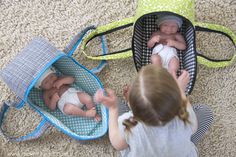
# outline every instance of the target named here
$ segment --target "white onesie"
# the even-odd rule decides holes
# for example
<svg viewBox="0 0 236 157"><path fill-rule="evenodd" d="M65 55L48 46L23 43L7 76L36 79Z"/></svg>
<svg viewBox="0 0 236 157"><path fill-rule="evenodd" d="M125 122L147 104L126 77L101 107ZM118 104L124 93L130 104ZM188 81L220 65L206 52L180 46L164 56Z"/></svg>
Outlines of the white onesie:
<svg viewBox="0 0 236 157"><path fill-rule="evenodd" d="M153 49L152 54L157 54L161 57L162 61L162 66L167 69L168 69L168 67L170 60L174 57L179 60L176 49L172 47L166 45L160 44L156 45Z"/></svg>
<svg viewBox="0 0 236 157"><path fill-rule="evenodd" d="M63 111L64 106L67 102L68 103L72 104L81 108L83 107L83 105L80 101L78 97L78 94L76 93L80 92L80 91L74 88L69 88L68 90L63 93L59 101L58 102L58 107L61 111L61 112L65 114Z"/></svg>

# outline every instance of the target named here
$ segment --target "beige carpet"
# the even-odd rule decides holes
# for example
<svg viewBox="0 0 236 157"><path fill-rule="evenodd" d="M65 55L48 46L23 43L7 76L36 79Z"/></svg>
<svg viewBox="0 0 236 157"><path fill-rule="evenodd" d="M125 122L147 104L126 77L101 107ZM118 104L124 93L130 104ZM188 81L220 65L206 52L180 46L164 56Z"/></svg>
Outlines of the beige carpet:
<svg viewBox="0 0 236 157"><path fill-rule="evenodd" d="M137 0L97 0L93 1L85 0L57 0L53 1L49 0L40 1L34 0L30 1L22 0L0 0L0 68L2 69L33 37L38 36L44 37L48 39L59 49L63 49L74 35L79 31L89 25L102 25L114 21L135 15ZM235 157L236 155L236 87L236 61L232 67L212 69L199 65L197 78L195 86L190 98L192 103L204 103L209 104L213 110L215 118L214 124L198 146L201 156L208 157ZM37 140L19 143L12 143L0 136L0 157L29 157L33 156L38 157L67 157L78 156L89 157L93 156L112 157L116 157L117 153L110 144L107 135L98 140L91 141L85 144L83 144L65 135L53 128L51 128L45 135ZM196 0L196 19L199 21L209 22L226 26L233 30L236 34L236 4L235 0ZM122 86L127 83L136 74L132 58L127 59L110 61L108 66L98 75L105 86L115 89L119 96L121 96ZM197 42L198 50L211 57L216 58L229 58L235 51L228 39L219 35L214 35L207 33L197 33ZM26 130L32 130L40 120L40 116L27 107L20 111L11 110L7 122L7 131L14 135L24 134ZM110 35L108 39L109 47L113 49L126 48L130 46L132 30L128 29ZM14 96L4 83L0 81L0 103L5 100ZM88 60L82 55L77 52L75 55L79 56L79 61L83 64L90 68L98 64L98 62ZM90 50L97 50L96 46L92 46Z"/></svg>

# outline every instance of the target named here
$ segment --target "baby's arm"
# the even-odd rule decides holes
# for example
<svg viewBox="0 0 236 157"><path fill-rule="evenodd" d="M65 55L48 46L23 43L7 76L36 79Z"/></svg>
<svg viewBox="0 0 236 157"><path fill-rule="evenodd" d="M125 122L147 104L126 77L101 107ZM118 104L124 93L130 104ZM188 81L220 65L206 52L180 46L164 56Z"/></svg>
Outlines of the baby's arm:
<svg viewBox="0 0 236 157"><path fill-rule="evenodd" d="M68 85L72 84L75 80L74 77L68 76L62 76L60 77L59 77L57 81L54 83L54 88L55 86L58 90L62 85Z"/></svg>
<svg viewBox="0 0 236 157"><path fill-rule="evenodd" d="M118 105L117 98L113 90L108 89L107 92L107 96L104 96L102 90L98 90L96 94L95 95L95 100L97 103L101 103L105 105L105 106L109 108L109 138L113 147L117 150L122 150L128 147L128 145L125 140L123 136L121 135L118 124Z"/></svg>
<svg viewBox="0 0 236 157"><path fill-rule="evenodd" d="M50 110L55 110L57 105L57 101L58 102L60 98L57 92L53 93L53 94L49 92L51 91L44 91L43 96L45 104L48 106Z"/></svg>
<svg viewBox="0 0 236 157"><path fill-rule="evenodd" d="M152 48L155 44L160 42L160 34L157 32L153 32L155 33L152 33L151 37L149 38L151 39L149 39L147 44L148 48Z"/></svg>
<svg viewBox="0 0 236 157"><path fill-rule="evenodd" d="M184 37L180 34L178 32L175 36L175 40L169 39L167 39L167 44L168 46L175 47L177 49L181 50L185 50L187 46L186 47L186 43Z"/></svg>

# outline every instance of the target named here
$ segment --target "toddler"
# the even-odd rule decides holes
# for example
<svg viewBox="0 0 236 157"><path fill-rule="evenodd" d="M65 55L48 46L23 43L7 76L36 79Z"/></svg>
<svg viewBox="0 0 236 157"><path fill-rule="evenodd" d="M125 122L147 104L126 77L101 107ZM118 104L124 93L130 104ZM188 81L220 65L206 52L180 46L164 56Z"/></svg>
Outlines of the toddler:
<svg viewBox="0 0 236 157"><path fill-rule="evenodd" d="M157 21L157 23L159 30L153 33L152 34L147 44L148 48L153 48L152 53L151 60L152 64L156 64L157 65L162 66L167 69L171 73L174 78L177 78L176 74L178 69L179 69L179 61L176 49L183 50L187 49L186 48L186 43L184 38L178 31L180 27L181 27L183 22L182 19L176 16L168 15L165 16L161 16Z"/></svg>
<svg viewBox="0 0 236 157"><path fill-rule="evenodd" d="M121 157L156 157L154 156L163 157L197 157L198 155L197 149L195 145L207 130L212 121L206 118L212 117L212 113L205 106L197 106L194 110L184 93L185 90L189 81L189 75L187 71L183 71L176 81L166 69L151 64L146 66L145 66L139 71L138 75L130 86L124 90L126 99L128 99L128 103L131 110L118 117L118 105L117 98L113 90L109 89L106 90L107 95L105 96L102 90L98 90L95 95L95 101L100 102L109 108L109 136L112 146L121 152ZM196 116L195 112L198 112L201 111L200 116ZM204 107L207 112L205 112Z"/></svg>
<svg viewBox="0 0 236 157"><path fill-rule="evenodd" d="M43 97L45 104L50 108L48 109L55 110L57 106L61 111L63 113L66 115L73 115L87 117L94 117L95 121L100 121L101 117L97 114L96 113L96 109L95 107L91 96L84 92L82 92L74 88L70 87L70 85L74 82L74 78L70 76L57 76L54 69L52 67L48 69L47 69L39 79L36 84L35 87L43 90ZM84 105L85 104L87 108L87 112L81 109Z"/></svg>

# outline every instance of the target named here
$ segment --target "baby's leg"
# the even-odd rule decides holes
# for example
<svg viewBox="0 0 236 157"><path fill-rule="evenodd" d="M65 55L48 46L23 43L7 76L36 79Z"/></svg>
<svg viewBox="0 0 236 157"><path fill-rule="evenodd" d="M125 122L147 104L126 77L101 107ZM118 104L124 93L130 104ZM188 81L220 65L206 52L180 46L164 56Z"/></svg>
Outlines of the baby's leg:
<svg viewBox="0 0 236 157"><path fill-rule="evenodd" d="M176 79L177 79L177 71L179 68L179 60L175 57L171 58L171 59L168 66L168 70L172 76Z"/></svg>
<svg viewBox="0 0 236 157"><path fill-rule="evenodd" d="M95 107L91 96L88 94L84 92L80 92L77 94L79 99L82 104L85 104L88 110L87 109L86 113L89 117L91 114L91 117L94 117L95 121L99 122L101 119L101 117L97 114L96 113L96 107Z"/></svg>
<svg viewBox="0 0 236 157"><path fill-rule="evenodd" d="M92 109L94 106L94 104L91 96L84 92L78 92L77 94L79 99L82 104L86 105L86 106L88 110Z"/></svg>
<svg viewBox="0 0 236 157"><path fill-rule="evenodd" d="M69 103L67 103L64 105L63 112L67 115L74 115L86 117L94 117L96 116L96 112L95 108L93 108L87 111L85 111L80 108L79 107Z"/></svg>
<svg viewBox="0 0 236 157"><path fill-rule="evenodd" d="M162 62L161 57L157 54L153 54L151 57L151 63L157 65L161 67L162 66Z"/></svg>

